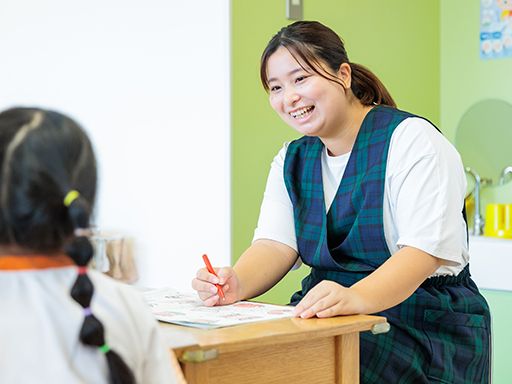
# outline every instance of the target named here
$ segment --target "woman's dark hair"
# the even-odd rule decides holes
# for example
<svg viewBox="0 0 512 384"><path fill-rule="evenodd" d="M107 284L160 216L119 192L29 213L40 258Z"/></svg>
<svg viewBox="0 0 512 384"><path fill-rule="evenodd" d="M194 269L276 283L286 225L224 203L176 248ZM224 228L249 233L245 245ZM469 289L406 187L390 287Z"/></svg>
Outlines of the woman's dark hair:
<svg viewBox="0 0 512 384"><path fill-rule="evenodd" d="M94 290L85 268L93 254L93 248L88 238L83 235L83 229L89 228L89 220L95 197L97 180L96 161L90 141L78 124L71 119L57 112L34 108L13 108L0 113L0 244L17 246L32 252L50 254L66 251L78 266L78 275L70 294L84 309L84 320L80 333L80 340L86 345L98 348L106 355L110 373L110 383L135 383L134 376L120 356L106 345L103 325L91 312L90 305ZM70 191L79 191L78 197L66 206L63 201Z"/></svg>
<svg viewBox="0 0 512 384"><path fill-rule="evenodd" d="M337 73L342 63L348 63L352 71L352 80L351 89L356 98L364 105L382 104L396 107L394 100L380 80L368 69L360 64L350 63L342 40L334 31L318 22L312 21L299 21L282 28L270 41L262 54L260 65L260 77L265 90L269 90L267 71L268 58L280 47L286 48L299 64L303 63L317 74L329 80L336 82L345 88L338 78L323 69L320 63L325 63L333 73Z"/></svg>

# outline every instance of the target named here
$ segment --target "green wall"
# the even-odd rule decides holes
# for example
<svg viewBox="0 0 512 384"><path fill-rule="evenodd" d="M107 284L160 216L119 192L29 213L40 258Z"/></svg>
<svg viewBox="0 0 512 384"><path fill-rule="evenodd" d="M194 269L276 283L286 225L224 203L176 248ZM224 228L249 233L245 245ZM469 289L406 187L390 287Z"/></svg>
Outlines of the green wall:
<svg viewBox="0 0 512 384"><path fill-rule="evenodd" d="M439 103L439 0L424 0L412 2L408 0L370 1L336 0L304 0L304 19L321 21L337 31L345 41L350 60L367 66L377 74L388 88L400 108L423 115L438 124L440 116ZM265 0L250 2L243 0L232 0L232 205L233 263L250 243L255 229L266 180L272 159L285 142L297 137L296 133L282 122L269 106L267 96L259 81L259 61L261 53L270 39L281 27L291 23L285 16L285 1ZM307 271L304 267L296 271L290 272L284 280L261 298L265 300L280 303L287 303L291 293L300 288L300 281Z"/></svg>
<svg viewBox="0 0 512 384"><path fill-rule="evenodd" d="M441 75L440 79L441 89L440 117L443 130L450 139L454 139L458 124L464 113L474 104L485 99L499 99L512 103L512 59L481 60L479 56L479 24L480 2L476 0L451 0L441 2ZM493 319L494 366L494 384L507 384L512 382L512 367L508 349L512 341L512 331L508 323L512 317L512 292L484 291L485 296L489 302ZM499 187L483 189L482 203L484 208L487 202L512 203L512 183ZM505 157L509 157L512 166L512 154L509 143L502 143L507 146L500 150ZM493 137L497 144L501 143L498 137ZM475 151L478 151L478 143L475 143ZM481 175L488 178L493 175Z"/></svg>
<svg viewBox="0 0 512 384"><path fill-rule="evenodd" d="M444 132L450 139L454 140L456 127L465 111L475 103L487 99L501 99L512 103L512 58L505 59L483 60L479 58L479 22L480 2L476 0L450 0L441 2L441 72L441 123Z"/></svg>
<svg viewBox="0 0 512 384"><path fill-rule="evenodd" d="M284 18L285 8L285 1L263 0L252 2L241 0L232 0L232 216L232 253L234 262L245 249L250 245L257 222L261 202L268 172L273 158L285 141L288 141L298 136L292 130L286 127L271 109L265 92L260 84L259 75L259 60L262 51L273 34L288 21ZM306 271L300 270L293 273L264 297L266 301L285 303Z"/></svg>
<svg viewBox="0 0 512 384"><path fill-rule="evenodd" d="M486 98L499 98L512 103L512 59L485 61L479 59L478 45L479 27L479 0L457 0L389 0L385 2L378 0L351 1L345 0L305 0L304 19L321 21L337 31L344 40L351 60L365 65L372 69L386 85L401 108L424 116L436 123L450 140L454 140L456 127L464 112L473 104ZM259 83L259 57L269 39L281 27L290 23L285 17L285 0L262 0L255 2L232 0L232 213L233 263L251 242L271 161L284 142L297 137L294 131L281 122L269 106L266 94ZM512 382L512 366L507 359L507 349L512 341L512 333L507 321L512 317L512 293L486 290L484 294L489 302L493 316L494 354L494 384L503 384ZM304 267L291 273L261 299L272 302L286 303L291 293L300 288L300 280L308 272ZM484 190L483 201L512 202L512 183L503 187Z"/></svg>
<svg viewBox="0 0 512 384"><path fill-rule="evenodd" d="M441 84L440 95L441 125L446 135L453 141L455 137L457 127L464 113L472 106L481 101L489 99L499 99L512 104L512 58L507 58L491 60L482 60L479 56L479 23L480 1L451 0L441 2ZM482 191L482 207L491 202L500 203L512 203L512 183L503 186L485 187ZM512 165L512 153L510 149L510 144L496 138L496 150L503 153L503 163ZM493 177L497 181L495 175L480 175L484 177ZM478 152L478 143L475 143L475 152ZM485 208L481 208L484 215ZM496 170L496 175L501 170Z"/></svg>

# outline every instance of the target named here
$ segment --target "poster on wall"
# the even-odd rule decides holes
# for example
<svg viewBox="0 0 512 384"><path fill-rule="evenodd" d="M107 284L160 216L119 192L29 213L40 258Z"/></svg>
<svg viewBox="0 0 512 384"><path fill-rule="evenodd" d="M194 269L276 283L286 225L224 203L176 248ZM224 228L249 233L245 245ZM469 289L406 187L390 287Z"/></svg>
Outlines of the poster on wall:
<svg viewBox="0 0 512 384"><path fill-rule="evenodd" d="M480 9L480 57L483 59L491 59L508 57L512 57L512 0L481 0Z"/></svg>

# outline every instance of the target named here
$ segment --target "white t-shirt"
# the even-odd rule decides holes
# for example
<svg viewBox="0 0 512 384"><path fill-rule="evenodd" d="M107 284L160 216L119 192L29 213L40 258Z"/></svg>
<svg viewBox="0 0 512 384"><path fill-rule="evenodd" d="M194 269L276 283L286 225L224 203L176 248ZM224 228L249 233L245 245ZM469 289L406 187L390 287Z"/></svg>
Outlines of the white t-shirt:
<svg viewBox="0 0 512 384"><path fill-rule="evenodd" d="M79 333L84 317L82 307L72 299L69 293L77 275L77 267L63 267L36 270L0 271L0 383L109 383L109 376L106 358L97 348L86 346L79 340ZM161 338L158 324L139 293L131 287L113 280L93 270L89 270L88 274L95 287L91 305L92 313L104 324L106 343L120 355L133 372L137 383L176 383L175 375L171 370L169 350Z"/></svg>
<svg viewBox="0 0 512 384"><path fill-rule="evenodd" d="M463 206L466 187L466 179L460 156L451 143L429 123L424 119L412 117L406 119L399 124L392 135L388 154L385 181L383 211L384 233L389 250L392 255L403 246L415 247L446 261L447 265L441 267L432 275L456 275L465 267L469 259L465 224L461 212ZM258 222L253 241L260 239L270 239L286 244L297 251L297 243L294 224L293 207L284 183L283 168L288 144L285 144L273 160L267 182ZM325 148L322 154L322 175L326 210L330 208L346 167L350 153L334 157L330 156Z"/></svg>

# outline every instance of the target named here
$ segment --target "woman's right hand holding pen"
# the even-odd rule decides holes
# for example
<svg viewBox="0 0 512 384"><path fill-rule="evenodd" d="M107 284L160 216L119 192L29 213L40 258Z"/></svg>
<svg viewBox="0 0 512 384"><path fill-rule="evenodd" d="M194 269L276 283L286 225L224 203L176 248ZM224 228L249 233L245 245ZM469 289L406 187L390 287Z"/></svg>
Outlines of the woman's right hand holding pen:
<svg viewBox="0 0 512 384"><path fill-rule="evenodd" d="M210 273L207 268L200 269L192 281L192 288L197 291L200 298L206 306L210 306L231 304L238 301L251 299L265 292L277 283L292 267L296 261L298 256L297 252L287 245L271 240L261 239L254 242L239 258L234 267L212 268ZM226 298L219 297L219 288L214 284L219 284ZM204 263L208 266L207 256L203 256Z"/></svg>
<svg viewBox="0 0 512 384"><path fill-rule="evenodd" d="M224 267L220 268L214 268L216 275L211 273L205 268L201 268L197 273L196 276L192 281L192 288L197 291L199 297L205 306L210 306L231 304L240 300L240 285L239 280L233 268L229 267ZM225 297L221 299L216 283L220 286L223 292Z"/></svg>

